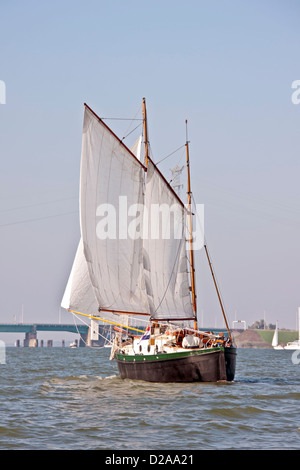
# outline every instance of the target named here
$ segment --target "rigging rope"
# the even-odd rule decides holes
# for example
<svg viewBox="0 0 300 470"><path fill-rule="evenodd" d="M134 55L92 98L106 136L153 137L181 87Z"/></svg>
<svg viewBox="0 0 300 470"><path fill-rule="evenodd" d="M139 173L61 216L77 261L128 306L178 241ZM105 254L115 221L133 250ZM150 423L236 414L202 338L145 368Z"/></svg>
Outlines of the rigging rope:
<svg viewBox="0 0 300 470"><path fill-rule="evenodd" d="M198 213L196 209L196 215L202 229L202 233L203 237L204 247L207 253L209 263L211 266L212 273L216 286L217 295L219 296L219 299L226 326L228 330L229 336L231 338L230 330L227 321L227 317L225 305L221 291L219 283L216 276L215 269L212 268L213 264L211 258L207 245L206 237L204 233L201 221ZM193 194L192 197L195 206L196 208L196 206Z"/></svg>
<svg viewBox="0 0 300 470"><path fill-rule="evenodd" d="M142 126L142 123L139 124L131 131L121 139L123 141L131 134L139 127Z"/></svg>
<svg viewBox="0 0 300 470"><path fill-rule="evenodd" d="M175 150L171 153L166 156L156 163L156 165L160 164L161 162L165 160L172 155L184 147L185 147L185 144L181 146ZM180 160L182 158L181 156Z"/></svg>
<svg viewBox="0 0 300 470"><path fill-rule="evenodd" d="M104 120L113 120L134 121L143 121L143 119L141 118L125 118L109 117L102 117L99 119Z"/></svg>
<svg viewBox="0 0 300 470"><path fill-rule="evenodd" d="M79 331L76 323L74 319L75 316L78 319L87 326L89 327L90 325L84 321L82 319L72 312L74 324L76 328L77 332L82 340L87 347L88 345L86 341L85 341ZM108 338L100 334L99 329L97 334L99 338L100 336L105 340L112 344L112 341L108 340ZM104 348L105 346L106 345L99 347L95 347L91 346L89 347L97 349L101 348Z"/></svg>
<svg viewBox="0 0 300 470"><path fill-rule="evenodd" d="M80 211L76 210L74 211L70 211L65 213L52 215L39 217L31 219L22 220L22 221L0 224L0 227L4 227L22 224L24 223L28 223L37 221L42 220L53 218L67 215L72 214L78 213Z"/></svg>

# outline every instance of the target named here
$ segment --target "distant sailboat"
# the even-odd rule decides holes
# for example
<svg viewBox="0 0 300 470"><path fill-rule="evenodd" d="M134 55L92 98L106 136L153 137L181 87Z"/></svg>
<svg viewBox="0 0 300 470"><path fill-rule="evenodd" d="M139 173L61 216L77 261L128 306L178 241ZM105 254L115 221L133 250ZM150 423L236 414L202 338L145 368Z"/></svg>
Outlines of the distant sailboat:
<svg viewBox="0 0 300 470"><path fill-rule="evenodd" d="M298 340L296 340L292 342L288 342L284 349L289 350L300 350L300 306L298 309Z"/></svg>
<svg viewBox="0 0 300 470"><path fill-rule="evenodd" d="M279 345L278 342L278 321L276 324L276 328L274 333L272 343L272 347L277 350L283 349L283 346Z"/></svg>
<svg viewBox="0 0 300 470"><path fill-rule="evenodd" d="M129 150L124 144L92 109L85 105L82 144L80 192L81 238L62 304L68 310L115 326L116 332L111 350L111 358L116 360L121 378L144 380L154 382L233 381L235 373L236 353L217 286L206 244L204 246L217 292L228 333L228 337L198 330L194 270L193 243L189 156L188 139L186 145L188 188L188 205L184 204L149 156L145 98L143 104L143 118L145 153L144 164L140 159L140 141L134 150ZM127 207L134 208L139 214L130 237L127 232L134 226L118 220L119 234L111 236L101 233L104 214L127 214ZM159 216L152 219L152 209L160 205L172 212L173 232L156 233L159 226ZM143 329L132 326L133 317L142 320L146 315L148 327ZM148 223L150 236L143 236ZM113 223L109 228L117 229Z"/></svg>

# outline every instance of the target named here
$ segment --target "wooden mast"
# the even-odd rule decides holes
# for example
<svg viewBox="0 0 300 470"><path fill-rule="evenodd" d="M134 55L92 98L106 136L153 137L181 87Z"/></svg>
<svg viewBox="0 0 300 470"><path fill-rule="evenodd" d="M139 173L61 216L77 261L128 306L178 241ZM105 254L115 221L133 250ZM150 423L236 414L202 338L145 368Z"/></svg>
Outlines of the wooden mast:
<svg viewBox="0 0 300 470"><path fill-rule="evenodd" d="M190 247L190 252L191 274L191 285L193 305L194 319L194 329L197 330L197 308L196 303L195 280L194 257L193 248L193 244L192 221L192 198L190 178L189 155L189 144L187 134L187 119L186 121L186 150L187 172L187 190L188 202L189 224L189 231L190 237L189 241Z"/></svg>
<svg viewBox="0 0 300 470"><path fill-rule="evenodd" d="M147 167L149 155L148 135L147 123L146 101L144 97L143 99L143 119L144 135L145 149L144 162L144 166L146 166Z"/></svg>

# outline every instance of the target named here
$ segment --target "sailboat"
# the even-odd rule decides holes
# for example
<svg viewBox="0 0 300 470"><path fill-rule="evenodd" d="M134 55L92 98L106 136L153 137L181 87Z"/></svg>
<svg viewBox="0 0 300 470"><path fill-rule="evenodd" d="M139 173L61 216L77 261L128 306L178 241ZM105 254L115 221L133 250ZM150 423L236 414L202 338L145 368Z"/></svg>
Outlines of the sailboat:
<svg viewBox="0 0 300 470"><path fill-rule="evenodd" d="M189 143L186 138L187 194L187 204L183 203L151 158L149 148L146 101L143 97L143 116L142 120L145 156L143 162L124 143L88 105L84 104L80 181L80 216L81 238L61 305L72 312L113 325L115 330L110 359L116 361L121 378L154 382L204 382L233 381L235 373L236 351L226 317L206 243L204 247L228 332L216 334L210 331L200 331L197 326L197 313L192 220L193 219L189 151Z"/></svg>
<svg viewBox="0 0 300 470"><path fill-rule="evenodd" d="M283 348L283 346L279 345L278 342L278 323L276 323L276 329L275 329L272 341L272 347L277 350L282 350Z"/></svg>
<svg viewBox="0 0 300 470"><path fill-rule="evenodd" d="M300 306L298 309L298 340L297 340L290 342L287 343L285 347L284 345L284 349L289 350L300 350Z"/></svg>

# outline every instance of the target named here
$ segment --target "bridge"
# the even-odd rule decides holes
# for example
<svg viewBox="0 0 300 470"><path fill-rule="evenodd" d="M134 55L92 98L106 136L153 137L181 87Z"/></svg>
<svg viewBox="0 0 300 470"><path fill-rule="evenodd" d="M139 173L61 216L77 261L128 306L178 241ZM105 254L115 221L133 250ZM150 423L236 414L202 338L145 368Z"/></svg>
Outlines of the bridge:
<svg viewBox="0 0 300 470"><path fill-rule="evenodd" d="M25 333L24 347L38 347L37 331L47 332L51 331L56 332L69 332L81 335L80 336L79 345L81 347L88 345L98 345L99 341L103 342L103 339L99 335L103 327L94 322L90 326L82 324L60 324L40 323L0 323L0 333ZM97 331L91 331L91 326L93 330L97 329Z"/></svg>
<svg viewBox="0 0 300 470"><path fill-rule="evenodd" d="M24 347L37 347L39 344L37 337L37 332L47 332L51 331L56 332L69 332L79 334L79 347L92 346L103 346L109 327L100 325L92 319L90 326L83 324L65 324L57 323L59 324L41 323L0 323L0 333L25 333L25 338L23 343ZM226 337L228 334L225 328L203 328L202 326L201 331L212 331L215 333L223 332ZM48 340L48 345L52 346L52 341ZM18 347L20 344L18 340Z"/></svg>

